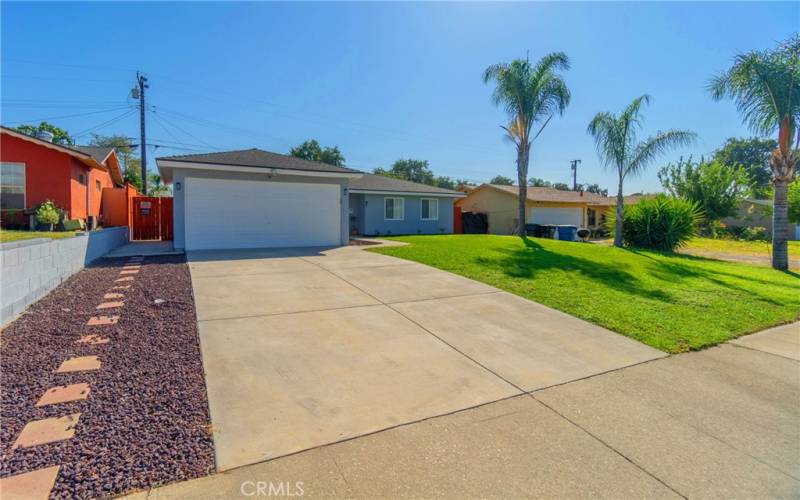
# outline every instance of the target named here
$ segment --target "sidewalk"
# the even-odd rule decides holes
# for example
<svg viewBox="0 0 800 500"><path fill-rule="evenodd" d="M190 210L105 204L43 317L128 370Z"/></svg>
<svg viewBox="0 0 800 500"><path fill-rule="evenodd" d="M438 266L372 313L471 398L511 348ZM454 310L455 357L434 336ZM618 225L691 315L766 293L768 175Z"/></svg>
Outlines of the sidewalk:
<svg viewBox="0 0 800 500"><path fill-rule="evenodd" d="M800 494L800 361L762 351L746 337L735 343L654 361L456 413L443 416L192 481L170 485L137 494L138 498L248 498L262 496L351 497L539 497L562 498L593 497L620 498L643 497L721 497L732 498L795 497ZM791 334L792 326L755 334L767 338Z"/></svg>

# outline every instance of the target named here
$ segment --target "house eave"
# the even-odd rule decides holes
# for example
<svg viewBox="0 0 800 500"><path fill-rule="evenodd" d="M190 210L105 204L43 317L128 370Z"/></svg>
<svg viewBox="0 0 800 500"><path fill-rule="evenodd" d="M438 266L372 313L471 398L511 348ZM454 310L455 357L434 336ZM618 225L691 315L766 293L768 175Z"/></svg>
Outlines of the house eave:
<svg viewBox="0 0 800 500"><path fill-rule="evenodd" d="M347 190L352 194L364 194L387 195L409 196L432 197L439 197L462 198L467 196L463 193L440 193L422 192L400 191L377 190L351 189Z"/></svg>
<svg viewBox="0 0 800 500"><path fill-rule="evenodd" d="M172 170L177 168L179 169L209 171L238 172L262 174L268 177L277 176L293 176L306 177L352 179L361 178L362 174L358 172L332 172L305 170L285 169L269 167L255 167L236 165L190 162L159 159L156 160L159 171L165 183L172 183Z"/></svg>

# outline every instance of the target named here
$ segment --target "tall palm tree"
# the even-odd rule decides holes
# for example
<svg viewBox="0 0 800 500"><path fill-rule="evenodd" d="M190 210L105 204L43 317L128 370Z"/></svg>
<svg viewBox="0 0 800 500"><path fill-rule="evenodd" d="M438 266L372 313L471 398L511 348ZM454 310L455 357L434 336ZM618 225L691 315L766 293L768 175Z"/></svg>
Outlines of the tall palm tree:
<svg viewBox="0 0 800 500"><path fill-rule="evenodd" d="M517 231L520 236L525 236L527 187L528 169L532 143L542 132L554 115L562 115L570 101L571 95L559 71L569 69L569 59L562 51L546 55L533 66L528 59L518 59L509 63L495 64L484 70L483 79L486 84L493 81L496 85L492 95L492 101L495 105L504 107L510 119L508 126L501 126L506 133L506 137L515 144L517 151L517 169L519 192L519 219ZM541 125L534 133L534 125Z"/></svg>
<svg viewBox="0 0 800 500"><path fill-rule="evenodd" d="M637 141L637 133L643 125L643 118L640 112L643 104L649 104L650 98L647 94L633 100L618 117L608 112L597 113L588 126L588 132L594 137L599 157L606 168L616 170L618 177L618 187L616 203L615 232L614 246L622 247L622 233L624 221L623 201L623 184L626 177L636 175L644 171L658 156L675 147L691 144L697 136L692 132L681 130L668 130L657 134L642 141Z"/></svg>
<svg viewBox="0 0 800 500"><path fill-rule="evenodd" d="M728 97L735 101L745 123L756 133L765 135L778 132L778 146L772 154L769 162L773 176L774 194L772 247L772 265L774 269L788 270L788 207L787 196L788 186L794 177L800 154L800 133L797 126L800 121L800 35L795 35L775 49L766 51L754 51L738 55L730 69L712 79L708 89L715 101Z"/></svg>

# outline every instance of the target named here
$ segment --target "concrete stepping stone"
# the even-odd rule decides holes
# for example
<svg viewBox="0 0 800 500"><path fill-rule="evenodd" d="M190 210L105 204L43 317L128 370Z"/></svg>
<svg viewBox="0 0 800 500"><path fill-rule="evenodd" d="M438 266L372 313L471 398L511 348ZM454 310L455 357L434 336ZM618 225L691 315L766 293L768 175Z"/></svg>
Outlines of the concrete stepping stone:
<svg viewBox="0 0 800 500"><path fill-rule="evenodd" d="M131 285L118 285L113 287L112 288L112 289L125 290L126 290L130 289Z"/></svg>
<svg viewBox="0 0 800 500"><path fill-rule="evenodd" d="M79 371L89 371L99 369L101 366L101 362L97 356L83 356L68 359L64 361L56 371L58 373L63 373Z"/></svg>
<svg viewBox="0 0 800 500"><path fill-rule="evenodd" d="M127 264L122 267L122 270L138 270L142 267L140 265L136 264Z"/></svg>
<svg viewBox="0 0 800 500"><path fill-rule="evenodd" d="M106 309L122 307L125 304L121 301L111 301L113 302L108 302L102 303L97 306L96 305L96 309Z"/></svg>
<svg viewBox="0 0 800 500"><path fill-rule="evenodd" d="M139 272L139 270L135 269L131 269L127 270L123 269L124 270L120 271L120 275L125 275L138 274Z"/></svg>
<svg viewBox="0 0 800 500"><path fill-rule="evenodd" d="M134 281L134 277L130 276L125 276L115 280L115 282L119 282Z"/></svg>
<svg viewBox="0 0 800 500"><path fill-rule="evenodd" d="M124 294L120 293L107 293L102 297L107 300L113 299L124 298Z"/></svg>
<svg viewBox="0 0 800 500"><path fill-rule="evenodd" d="M76 343L85 343L91 345L99 345L109 343L111 339L94 334L89 334L87 335L82 335Z"/></svg>
<svg viewBox="0 0 800 500"><path fill-rule="evenodd" d="M47 500L53 487L61 466L53 466L46 468L7 477L0 479L0 494L3 500Z"/></svg>
<svg viewBox="0 0 800 500"><path fill-rule="evenodd" d="M90 392L90 387L88 383L80 383L63 386L59 386L48 389L42 396L36 404L37 407L61 403L88 399L87 398Z"/></svg>
<svg viewBox="0 0 800 500"><path fill-rule="evenodd" d="M86 326L95 326L112 325L117 323L120 317L121 316L116 315L112 316L99 316L91 317L87 322Z"/></svg>
<svg viewBox="0 0 800 500"><path fill-rule="evenodd" d="M48 418L29 422L23 429L13 445L12 450L19 448L26 448L69 439L74 436L76 427L81 414L80 412L61 417Z"/></svg>

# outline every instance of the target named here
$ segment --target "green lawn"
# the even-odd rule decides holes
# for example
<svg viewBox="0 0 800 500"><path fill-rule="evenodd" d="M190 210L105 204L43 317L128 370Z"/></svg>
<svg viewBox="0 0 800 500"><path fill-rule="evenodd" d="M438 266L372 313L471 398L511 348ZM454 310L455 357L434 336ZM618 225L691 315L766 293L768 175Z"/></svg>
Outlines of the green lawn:
<svg viewBox="0 0 800 500"><path fill-rule="evenodd" d="M769 256L771 252L772 243L764 241L748 241L719 239L701 238L694 238L689 243L686 248L706 251L759 255ZM800 241L788 241L790 256L800 255Z"/></svg>
<svg viewBox="0 0 800 500"><path fill-rule="evenodd" d="M771 326L796 320L800 315L800 275L792 272L784 273L767 268L689 256L541 239L524 240L511 236L473 235L392 237L410 246L376 248L368 250L427 264L486 283L590 321L670 353L698 349Z"/></svg>
<svg viewBox="0 0 800 500"><path fill-rule="evenodd" d="M47 238L56 239L72 237L76 234L74 231L55 232L39 231L9 230L0 230L0 243L16 241L37 238Z"/></svg>

